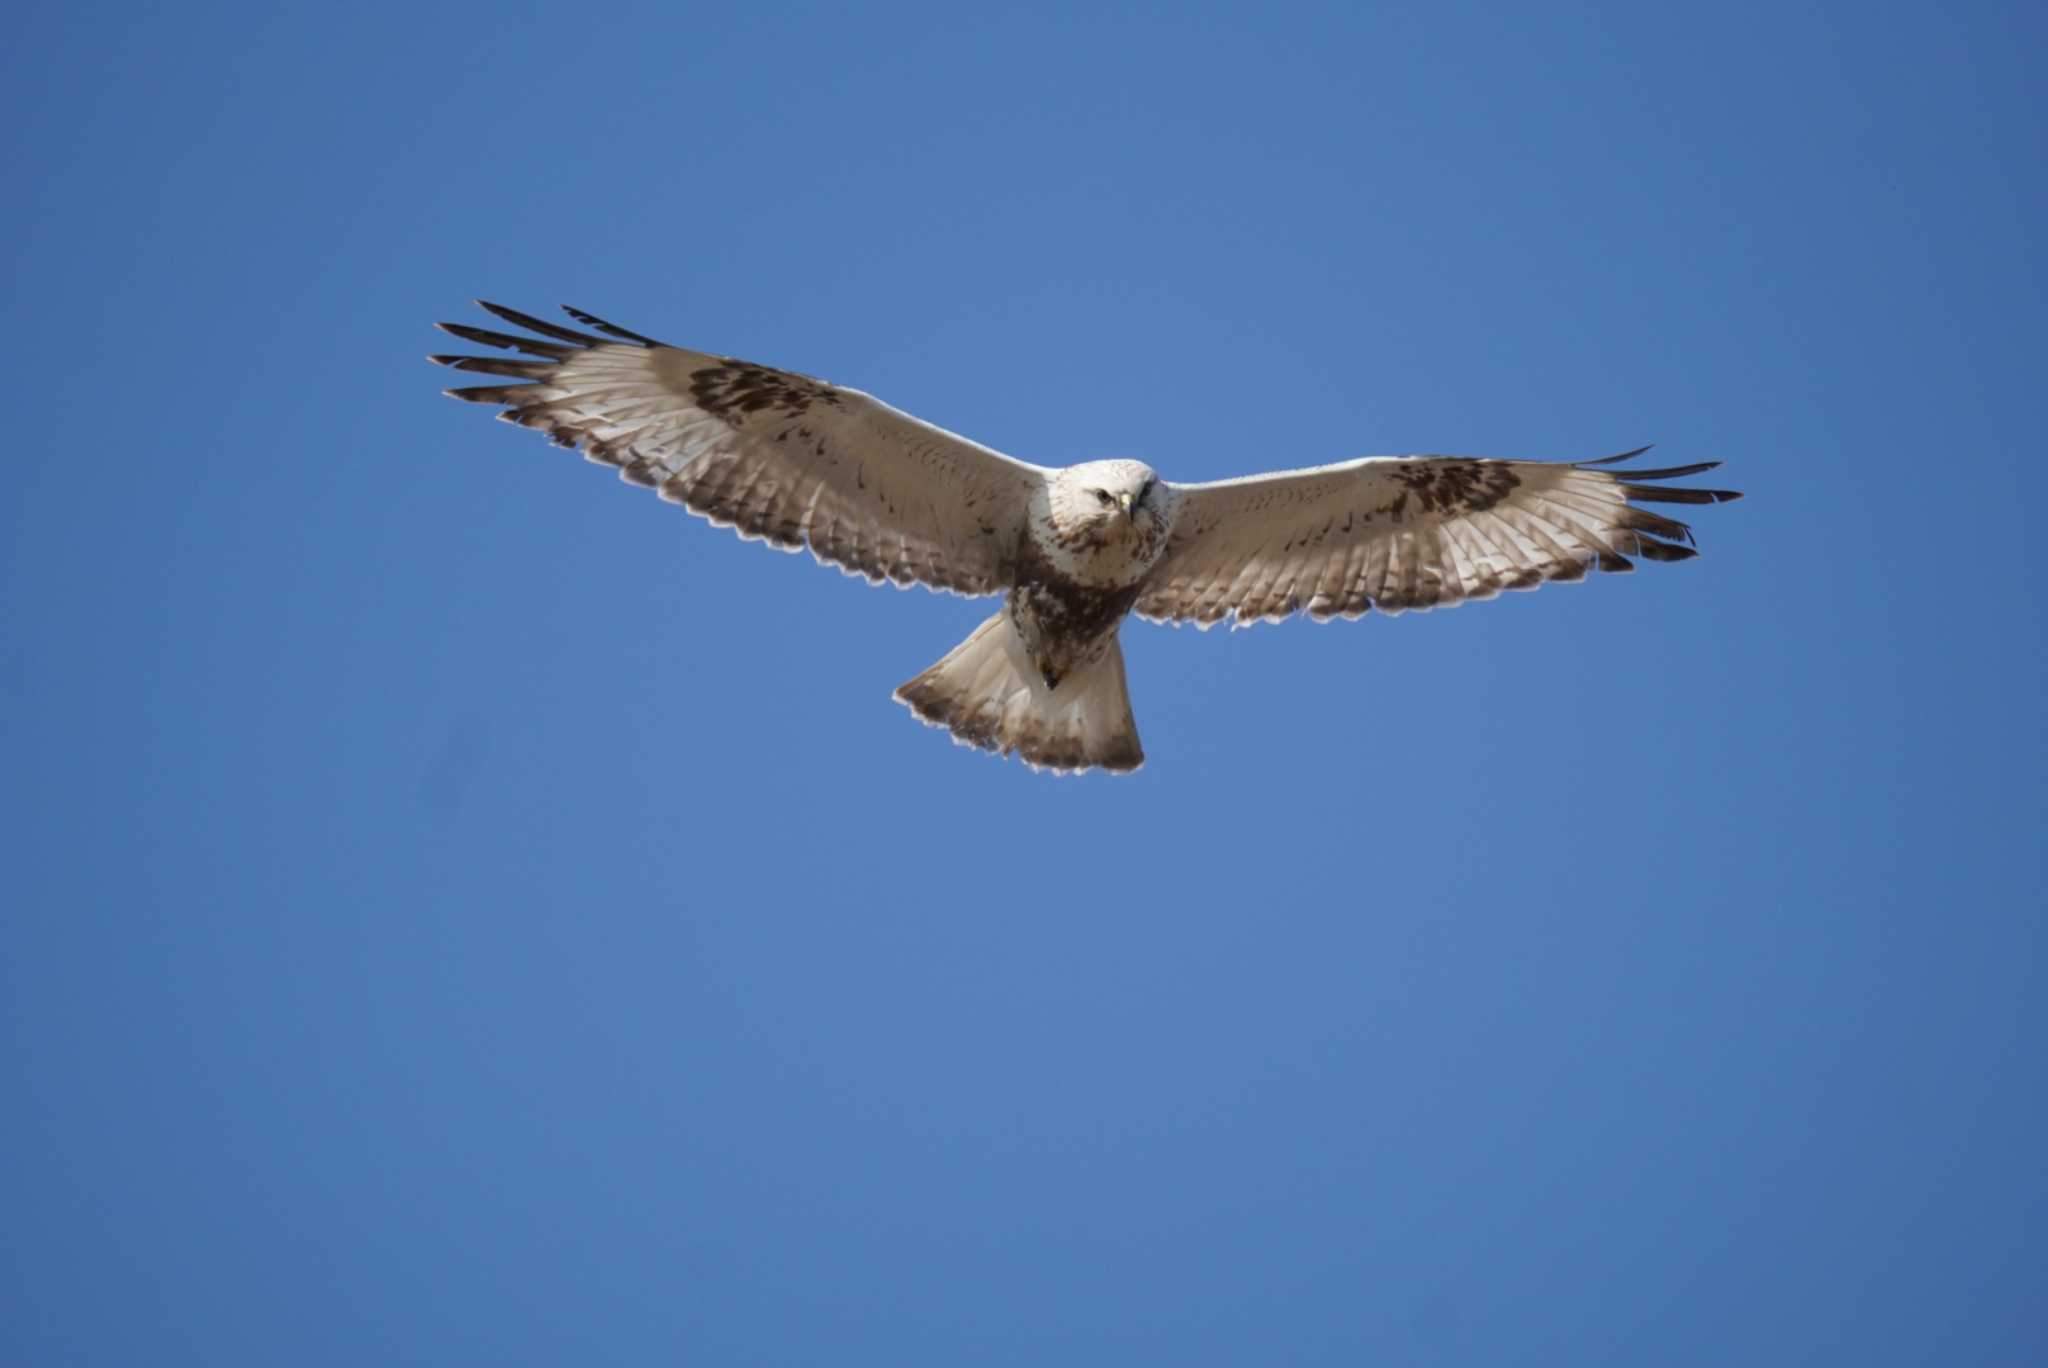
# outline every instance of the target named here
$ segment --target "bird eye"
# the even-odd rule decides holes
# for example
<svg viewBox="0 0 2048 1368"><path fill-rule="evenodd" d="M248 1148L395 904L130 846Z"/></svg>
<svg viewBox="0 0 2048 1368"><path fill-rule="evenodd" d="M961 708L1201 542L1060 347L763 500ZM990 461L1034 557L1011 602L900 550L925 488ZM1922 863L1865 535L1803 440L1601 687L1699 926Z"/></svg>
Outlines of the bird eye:
<svg viewBox="0 0 2048 1368"><path fill-rule="evenodd" d="M1156 484L1156 478L1147 480L1139 491L1136 502L1143 504Z"/></svg>
<svg viewBox="0 0 2048 1368"><path fill-rule="evenodd" d="M1097 488L1091 491L1101 504L1107 505L1113 502L1112 498L1106 490Z"/></svg>

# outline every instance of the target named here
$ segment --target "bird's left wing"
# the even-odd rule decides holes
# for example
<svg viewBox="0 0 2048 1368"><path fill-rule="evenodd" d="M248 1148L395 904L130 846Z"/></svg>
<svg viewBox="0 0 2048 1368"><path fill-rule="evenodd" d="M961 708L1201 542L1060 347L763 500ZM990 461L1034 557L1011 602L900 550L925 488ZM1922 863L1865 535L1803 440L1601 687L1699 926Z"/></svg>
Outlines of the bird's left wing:
<svg viewBox="0 0 2048 1368"><path fill-rule="evenodd" d="M1390 613L1495 597L1500 591L1583 578L1589 568L1630 571L1629 555L1672 562L1696 556L1686 525L1635 505L1642 503L1706 504L1739 498L1736 492L1661 484L1715 468L1718 461L1665 469L1612 471L1600 468L1642 454L1636 451L1598 461L1554 463L1433 456L1367 459L1207 484L1168 487L1177 498L1168 548L1133 610L1147 619L1197 623L1275 621L1304 610L1319 621L1378 609Z"/></svg>
<svg viewBox="0 0 2048 1368"><path fill-rule="evenodd" d="M1048 473L917 419L860 392L797 374L662 344L573 309L570 315L606 336L593 335L480 301L482 308L539 336L525 337L447 322L438 326L457 337L540 359L437 355L429 359L458 369L519 379L526 383L448 390L454 398L505 406L501 418L536 429L718 524L789 550L807 546L817 558L875 582L917 583L970 596L1005 588L1032 492Z"/></svg>

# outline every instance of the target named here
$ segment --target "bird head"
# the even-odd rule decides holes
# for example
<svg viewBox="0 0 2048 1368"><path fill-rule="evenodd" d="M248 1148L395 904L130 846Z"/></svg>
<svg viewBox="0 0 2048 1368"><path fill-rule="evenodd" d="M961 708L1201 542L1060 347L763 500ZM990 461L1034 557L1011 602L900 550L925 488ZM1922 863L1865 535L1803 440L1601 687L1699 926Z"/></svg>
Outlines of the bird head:
<svg viewBox="0 0 2048 1368"><path fill-rule="evenodd" d="M1162 513L1161 490L1155 471L1140 461L1116 459L1079 464L1058 471L1049 486L1049 510L1054 528L1065 534L1120 539L1119 533L1136 530L1141 522L1156 522Z"/></svg>
<svg viewBox="0 0 2048 1368"><path fill-rule="evenodd" d="M1164 551L1172 515L1173 492L1145 463L1122 459L1083 463L1057 471L1034 500L1033 538L1061 571L1086 581L1127 583L1150 567Z"/></svg>

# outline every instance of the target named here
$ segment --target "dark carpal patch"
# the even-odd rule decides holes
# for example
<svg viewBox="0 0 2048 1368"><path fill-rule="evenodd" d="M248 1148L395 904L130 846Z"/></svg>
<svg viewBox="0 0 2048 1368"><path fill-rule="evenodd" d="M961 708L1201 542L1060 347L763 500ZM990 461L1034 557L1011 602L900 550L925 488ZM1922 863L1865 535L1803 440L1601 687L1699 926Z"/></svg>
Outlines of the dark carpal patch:
<svg viewBox="0 0 2048 1368"><path fill-rule="evenodd" d="M1424 511L1432 514L1446 512L1467 513L1487 510L1502 502L1521 482L1509 464L1503 462L1456 459L1435 459L1402 463L1391 468L1388 476L1414 494ZM1388 509L1399 516L1399 506L1405 504L1405 495Z"/></svg>
<svg viewBox="0 0 2048 1368"><path fill-rule="evenodd" d="M808 411L813 405L840 406L841 396L829 385L801 375L739 361L727 361L695 372L690 379L691 397L700 408L736 427L748 416L763 412L794 418Z"/></svg>

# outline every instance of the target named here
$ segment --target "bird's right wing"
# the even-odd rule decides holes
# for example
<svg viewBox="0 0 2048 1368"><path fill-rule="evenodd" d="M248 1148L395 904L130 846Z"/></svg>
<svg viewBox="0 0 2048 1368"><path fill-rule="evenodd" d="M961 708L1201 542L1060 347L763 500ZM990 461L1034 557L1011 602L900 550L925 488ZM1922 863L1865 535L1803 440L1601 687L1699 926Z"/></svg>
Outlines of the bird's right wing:
<svg viewBox="0 0 2048 1368"><path fill-rule="evenodd" d="M438 355L430 359L457 369L517 378L527 383L448 390L454 398L505 406L500 418L534 428L718 524L791 551L807 546L817 558L875 582L917 583L970 596L996 592L1007 586L1031 496L1048 473L907 415L859 391L737 360L667 346L572 309L571 315L612 341L479 301L486 310L539 336L525 337L457 324L438 325L457 337L541 359Z"/></svg>
<svg viewBox="0 0 2048 1368"><path fill-rule="evenodd" d="M1635 505L1643 503L1706 504L1740 498L1737 492L1666 485L1662 481L1712 470L1719 462L1653 470L1602 470L1641 451L1597 461L1557 463L1448 457L1374 458L1198 485L1170 486L1175 508L1168 547L1133 610L1146 619L1196 623L1276 621L1303 610L1317 620L1358 616L1371 609L1392 613L1493 597L1505 589L1531 589L1545 582L1580 580L1593 565L1607 572L1632 570L1631 555L1673 562L1695 556L1687 525Z"/></svg>

